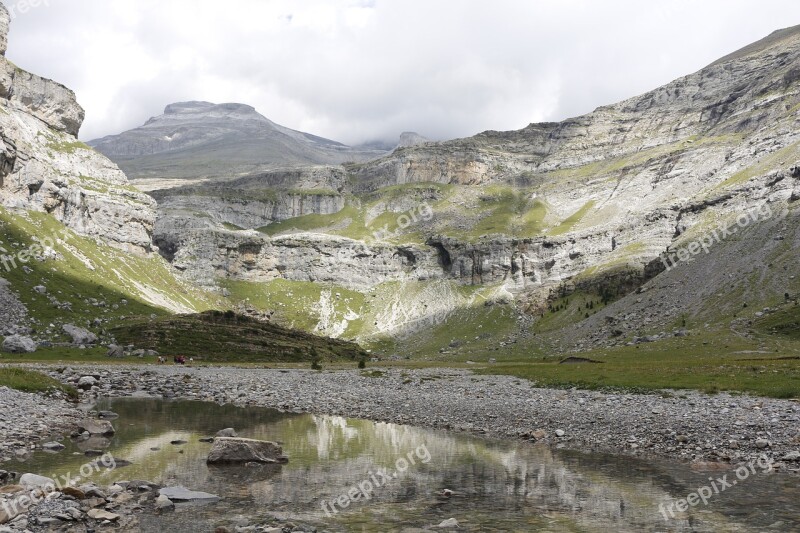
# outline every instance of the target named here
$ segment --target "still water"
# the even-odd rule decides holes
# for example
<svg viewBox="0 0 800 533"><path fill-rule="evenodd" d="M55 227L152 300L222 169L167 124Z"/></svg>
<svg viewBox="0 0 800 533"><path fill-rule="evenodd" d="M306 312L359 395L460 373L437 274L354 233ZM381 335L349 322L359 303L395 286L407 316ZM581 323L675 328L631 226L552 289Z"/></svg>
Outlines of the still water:
<svg viewBox="0 0 800 533"><path fill-rule="evenodd" d="M80 451L99 448L133 464L93 476L91 480L106 486L117 480L146 479L162 485L178 485L219 495L221 501L202 505L179 505L174 513L162 515L147 514L141 518L142 531L213 532L215 527L258 524L273 516L318 526L320 531L385 532L432 527L451 517L457 520L462 531L499 532L646 531L729 532L740 531L800 531L800 488L795 477L759 473L692 509L665 519L658 505L683 497L726 472L695 472L686 465L643 461L630 458L572 452L519 442L497 441L408 426L328 416L284 413L262 408L241 408L198 402L145 399L118 399L99 402L97 409L114 411L120 415L113 423L117 432L111 440L98 439L77 445L66 440L67 449L57 454L39 452L15 469L51 476L77 472L87 460ZM211 445L198 440L231 426L243 437L279 441L289 459L288 464L253 468L207 467L205 460ZM344 509L332 510L329 504L367 482L382 485L371 491L369 500L359 496ZM169 443L176 440L188 441L180 446Z"/></svg>

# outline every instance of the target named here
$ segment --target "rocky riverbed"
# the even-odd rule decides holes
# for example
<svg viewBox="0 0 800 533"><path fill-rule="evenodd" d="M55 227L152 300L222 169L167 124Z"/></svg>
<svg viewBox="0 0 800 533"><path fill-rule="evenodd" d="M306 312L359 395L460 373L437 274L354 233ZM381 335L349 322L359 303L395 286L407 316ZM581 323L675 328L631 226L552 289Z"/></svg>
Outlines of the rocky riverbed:
<svg viewBox="0 0 800 533"><path fill-rule="evenodd" d="M497 437L543 441L558 447L668 458L684 461L741 463L754 460L764 453L778 470L800 472L800 402L724 394L710 395L687 391L652 394L617 394L580 390L558 390L538 388L528 381L506 376L479 376L465 370L443 369L408 370L386 369L322 371L160 366L141 367L101 367L45 368L52 377L76 386L84 376L93 376L95 384L82 384L84 399L142 394L202 400L243 406L256 405L288 411L338 415L481 434Z"/></svg>
<svg viewBox="0 0 800 533"><path fill-rule="evenodd" d="M70 433L81 416L81 412L76 408L75 404L66 402L66 395L60 392L53 392L45 396L21 392L0 386L0 460L0 467L15 456L20 457L28 454L37 447L48 441ZM0 483L4 480L6 473L0 469Z"/></svg>

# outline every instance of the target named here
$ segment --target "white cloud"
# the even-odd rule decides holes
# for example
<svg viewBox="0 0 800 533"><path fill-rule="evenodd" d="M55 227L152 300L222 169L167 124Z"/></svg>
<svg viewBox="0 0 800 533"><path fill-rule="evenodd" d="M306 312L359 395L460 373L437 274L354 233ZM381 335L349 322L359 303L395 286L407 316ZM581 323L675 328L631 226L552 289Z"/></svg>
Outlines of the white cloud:
<svg viewBox="0 0 800 533"><path fill-rule="evenodd" d="M470 135L486 129L516 129L533 121L558 120L640 93L688 73L781 27L800 22L800 5L793 0L691 2L674 0L651 3L629 0L598 2L586 0L547 1L413 0L227 0L50 0L13 19L8 57L24 68L59 81L74 89L88 114L80 137L89 139L137 126L172 102L189 99L249 103L270 119L287 126L350 143L394 138L407 129L438 139Z"/></svg>

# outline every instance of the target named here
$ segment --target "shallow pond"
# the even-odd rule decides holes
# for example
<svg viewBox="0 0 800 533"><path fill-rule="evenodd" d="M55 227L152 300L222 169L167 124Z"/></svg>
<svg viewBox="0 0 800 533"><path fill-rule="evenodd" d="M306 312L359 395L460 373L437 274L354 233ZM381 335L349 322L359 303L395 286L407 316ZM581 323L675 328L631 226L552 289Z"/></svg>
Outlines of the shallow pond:
<svg viewBox="0 0 800 533"><path fill-rule="evenodd" d="M269 515L317 526L320 531L387 532L434 526L451 517L457 519L462 531L616 531L800 531L800 489L796 478L757 472L685 513L663 514L658 506L682 498L726 472L695 472L686 465L643 461L626 457L578 453L519 442L498 441L406 426L329 416L283 413L268 409L236 407L197 402L144 399L118 399L100 402L96 408L117 412L115 437L77 444L65 440L68 449L58 453L37 452L24 463L12 468L52 476L78 473L88 459L81 453L86 449L101 449L133 464L92 475L91 480L106 486L117 480L146 479L162 485L179 485L220 495L220 501L203 505L179 505L175 512L163 515L145 513L141 520L142 531L211 532L216 527L264 523ZM233 426L240 436L281 442L289 464L260 467L210 467L204 462L211 445L198 440ZM345 497L361 486L371 497ZM445 489L454 491L448 498L441 494ZM178 446L169 443L177 440L188 441ZM331 502L349 502L346 508Z"/></svg>

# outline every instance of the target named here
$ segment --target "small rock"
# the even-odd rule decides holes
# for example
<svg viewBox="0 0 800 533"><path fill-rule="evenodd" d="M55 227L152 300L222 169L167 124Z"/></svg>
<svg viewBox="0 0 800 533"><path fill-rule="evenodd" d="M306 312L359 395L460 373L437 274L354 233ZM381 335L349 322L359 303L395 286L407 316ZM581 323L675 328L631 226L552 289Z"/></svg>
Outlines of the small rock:
<svg viewBox="0 0 800 533"><path fill-rule="evenodd" d="M117 521L121 516L104 510L95 508L88 511L87 516L92 519L100 521L106 520L111 521Z"/></svg>
<svg viewBox="0 0 800 533"><path fill-rule="evenodd" d="M237 434L234 428L227 428L217 432L215 436L218 437L237 437Z"/></svg>
<svg viewBox="0 0 800 533"><path fill-rule="evenodd" d="M459 525L458 521L454 518L450 518L443 521L437 526L435 526L439 529L455 529L459 527Z"/></svg>
<svg viewBox="0 0 800 533"><path fill-rule="evenodd" d="M19 480L19 484L27 490L31 490L51 486L55 487L55 481L50 478L29 473L25 473Z"/></svg>
<svg viewBox="0 0 800 533"><path fill-rule="evenodd" d="M562 437L565 435L565 431L561 429L556 429L555 432L554 432L557 437Z"/></svg>
<svg viewBox="0 0 800 533"><path fill-rule="evenodd" d="M64 487L61 491L64 495L69 496L78 500L84 500L86 497L85 493L79 489L74 487Z"/></svg>
<svg viewBox="0 0 800 533"><path fill-rule="evenodd" d="M92 376L84 376L79 379L77 386L78 388L84 390L89 390L98 383L97 379Z"/></svg>
<svg viewBox="0 0 800 533"><path fill-rule="evenodd" d="M204 492L197 491L193 491L181 486L173 486L171 487L166 487L159 490L159 495L165 497L174 502L212 502L219 501L219 496Z"/></svg>
<svg viewBox="0 0 800 533"><path fill-rule="evenodd" d="M159 511L170 511L174 510L175 506L172 500L170 500L166 495L160 494L157 499L155 503L156 507Z"/></svg>

